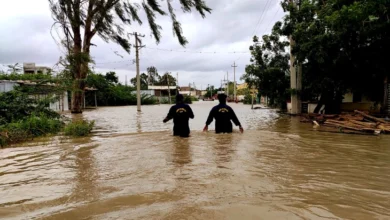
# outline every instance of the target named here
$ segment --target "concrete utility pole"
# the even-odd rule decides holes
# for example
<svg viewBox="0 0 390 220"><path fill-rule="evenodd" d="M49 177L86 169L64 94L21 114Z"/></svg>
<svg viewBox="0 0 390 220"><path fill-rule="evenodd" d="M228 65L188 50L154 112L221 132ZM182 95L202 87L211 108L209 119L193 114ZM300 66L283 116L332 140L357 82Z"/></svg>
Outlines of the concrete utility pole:
<svg viewBox="0 0 390 220"><path fill-rule="evenodd" d="M291 94L291 114L300 114L301 112L301 101L298 92L300 92L302 88L302 64L297 63L297 67L296 64L296 59L294 55L292 54L292 50L295 45L295 42L291 35L290 37L289 35L290 45L290 81L292 93ZM296 4L294 0L290 0L290 1L296 8Z"/></svg>
<svg viewBox="0 0 390 220"><path fill-rule="evenodd" d="M179 93L180 88L179 83L179 75L177 71L176 78L176 82L177 80L176 85L176 95L180 94Z"/></svg>
<svg viewBox="0 0 390 220"><path fill-rule="evenodd" d="M233 66L232 64L232 66L234 69L234 101L236 101L236 86L235 71L237 66L235 65L235 61Z"/></svg>
<svg viewBox="0 0 390 220"><path fill-rule="evenodd" d="M229 97L229 85L230 87L229 79L229 75L227 70L227 80L226 78L227 82L227 97Z"/></svg>
<svg viewBox="0 0 390 220"><path fill-rule="evenodd" d="M195 83L193 81L193 87L195 91L195 98L197 96L197 92Z"/></svg>
<svg viewBox="0 0 390 220"><path fill-rule="evenodd" d="M169 104L171 104L171 96L170 87L169 76L171 75L167 74L166 76L167 76L168 91L169 100Z"/></svg>
<svg viewBox="0 0 390 220"><path fill-rule="evenodd" d="M139 58L139 49L145 46L139 45L139 43L140 41L138 37L144 37L144 35L139 35L136 31L133 35L135 36L135 40L136 58L136 70L137 88L137 111L141 112L141 91L140 93L141 88L140 81Z"/></svg>

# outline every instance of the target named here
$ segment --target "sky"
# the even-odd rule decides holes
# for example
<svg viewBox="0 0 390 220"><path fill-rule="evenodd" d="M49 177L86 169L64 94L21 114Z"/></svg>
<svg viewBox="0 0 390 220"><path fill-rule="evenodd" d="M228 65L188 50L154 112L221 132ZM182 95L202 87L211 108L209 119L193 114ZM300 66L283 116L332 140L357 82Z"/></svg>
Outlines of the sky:
<svg viewBox="0 0 390 220"><path fill-rule="evenodd" d="M143 34L142 42L145 47L140 50L140 72L146 72L146 67L155 66L161 76L164 72L170 72L174 76L178 76L180 86L186 86L190 83L199 88L205 88L208 84L218 86L227 74L231 82L233 81L234 70L233 65L237 65L235 76L237 83L241 83L240 77L244 74L246 65L250 64L250 56L249 49L254 35L260 36L270 33L274 23L282 19L285 15L280 5L280 0L204 0L213 11L203 19L197 12L183 13L178 4L178 0L173 0L176 10L177 18L181 22L184 35L190 43L183 48L173 34L170 18L166 16L157 16L157 22L162 28L162 39L158 45L154 39L149 28L144 11L140 10L140 17L145 22L141 25L135 24L126 27L126 32L137 32ZM57 29L52 27L53 21L49 7L48 0L0 0L0 65L30 62L37 63L35 65L53 67L64 54L64 50L57 43L59 39ZM114 43L104 41L97 36L91 42L97 46L92 47L91 54L95 62L94 71L102 73L114 70L123 84L127 77L128 83L136 74L136 65L132 62L135 58L135 52L134 47L129 54Z"/></svg>

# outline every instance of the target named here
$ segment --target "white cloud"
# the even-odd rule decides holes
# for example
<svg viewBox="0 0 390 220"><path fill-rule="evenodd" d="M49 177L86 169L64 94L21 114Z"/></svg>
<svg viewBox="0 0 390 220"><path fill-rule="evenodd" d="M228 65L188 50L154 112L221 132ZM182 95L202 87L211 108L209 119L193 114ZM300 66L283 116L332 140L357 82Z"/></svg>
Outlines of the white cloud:
<svg viewBox="0 0 390 220"><path fill-rule="evenodd" d="M284 12L280 9L279 1L271 0L258 1L254 0L206 0L207 4L213 9L212 14L207 15L204 20L198 13L183 14L179 8L177 11L179 19L182 23L183 31L190 43L185 48L181 47L173 35L169 17L159 17L158 22L163 28L162 39L158 46L150 35L150 31L146 19L142 26L134 25L125 29L129 32L136 31L146 35L143 41L147 48L143 48L140 54L141 64L140 63L141 72L145 72L147 67L153 65L162 73L168 71L175 75L179 73L180 84L186 85L193 82L199 87L206 84L220 85L220 81L229 70L231 80L233 75L233 70L231 66L236 60L236 80L238 81L249 61L250 53L241 54L225 53L234 51L247 52L251 44L252 34L261 16L263 17L257 28L255 34L260 35L270 32L273 23L282 18ZM16 0L8 1L2 0L0 11L0 64L8 64L28 62L35 62L40 65L53 66L62 53L51 36L51 27L53 23L47 0ZM106 43L98 38L94 38L92 42L98 46L91 49L91 54L97 64L95 69L101 72L116 71L121 81L125 80L126 74L129 81L135 75L135 66L132 61L135 55L134 51L127 55L119 46L112 43ZM173 49L172 52L160 50L148 49L149 48ZM217 53L192 53L195 51L212 52ZM125 57L116 56L115 51ZM146 18L142 11L141 17ZM186 53L175 51L187 51Z"/></svg>

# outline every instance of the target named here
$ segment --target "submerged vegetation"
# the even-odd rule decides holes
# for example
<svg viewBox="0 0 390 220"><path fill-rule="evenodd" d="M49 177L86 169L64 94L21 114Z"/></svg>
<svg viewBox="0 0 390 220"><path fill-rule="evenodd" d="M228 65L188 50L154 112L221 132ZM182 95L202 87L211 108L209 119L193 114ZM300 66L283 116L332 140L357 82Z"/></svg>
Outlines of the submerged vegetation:
<svg viewBox="0 0 390 220"><path fill-rule="evenodd" d="M54 102L59 98L59 94L63 93L65 88L60 85L56 87L46 86L48 84L38 83L34 85L24 86L15 86L13 90L8 92L0 93L0 146L8 145L30 140L37 137L48 135L53 135L63 131L65 124L64 118L58 113L49 108L50 104ZM87 133L83 131L82 135L87 135L91 129L89 129Z"/></svg>
<svg viewBox="0 0 390 220"><path fill-rule="evenodd" d="M81 120L77 120L70 123L65 126L64 131L65 135L77 137L86 136L91 132L94 126L94 121Z"/></svg>

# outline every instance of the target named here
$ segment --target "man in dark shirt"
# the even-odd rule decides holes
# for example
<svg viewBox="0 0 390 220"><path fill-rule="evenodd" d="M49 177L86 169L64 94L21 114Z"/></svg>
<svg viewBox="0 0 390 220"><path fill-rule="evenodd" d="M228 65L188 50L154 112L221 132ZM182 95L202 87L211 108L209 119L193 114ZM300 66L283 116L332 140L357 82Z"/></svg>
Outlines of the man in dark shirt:
<svg viewBox="0 0 390 220"><path fill-rule="evenodd" d="M233 131L231 120L233 121L236 126L239 126L240 132L243 133L243 129L235 113L231 107L226 104L226 100L227 96L224 94L220 94L218 95L219 105L213 107L209 114L208 118L206 122L206 125L203 130L208 132L208 125L210 125L213 120L214 117L215 119L215 129L216 133L232 133L232 129Z"/></svg>
<svg viewBox="0 0 390 220"><path fill-rule="evenodd" d="M184 103L184 99L183 95L179 94L176 97L176 105L172 106L169 111L168 115L166 117L163 121L165 123L172 119L173 119L174 124L173 131L173 135L176 136L185 137L189 137L190 132L189 123L189 118L193 119L194 115L192 110L190 106Z"/></svg>

